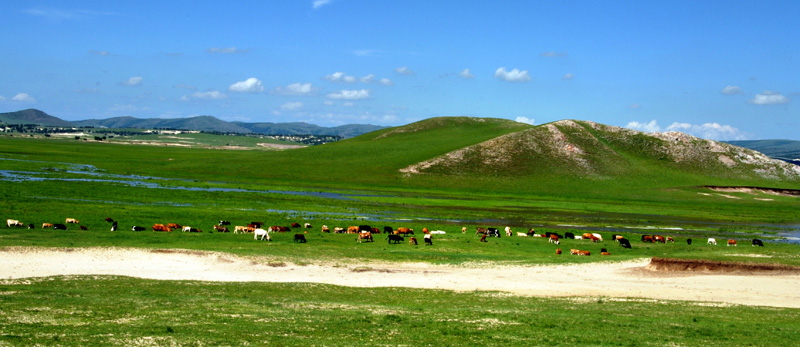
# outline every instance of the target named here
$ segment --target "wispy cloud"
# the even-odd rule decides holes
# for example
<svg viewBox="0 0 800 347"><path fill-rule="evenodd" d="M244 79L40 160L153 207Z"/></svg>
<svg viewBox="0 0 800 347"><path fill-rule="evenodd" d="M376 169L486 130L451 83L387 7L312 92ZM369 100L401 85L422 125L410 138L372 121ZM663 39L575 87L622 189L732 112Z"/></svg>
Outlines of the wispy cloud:
<svg viewBox="0 0 800 347"><path fill-rule="evenodd" d="M217 91L209 91L205 92L197 92L181 97L180 101L189 101L193 99L202 100L217 100L226 99L227 95L221 92Z"/></svg>
<svg viewBox="0 0 800 347"><path fill-rule="evenodd" d="M404 66L395 69L395 72L400 75L415 75L415 72L410 69L406 66Z"/></svg>
<svg viewBox="0 0 800 347"><path fill-rule="evenodd" d="M90 50L87 52L94 55L107 56L108 56L112 55L108 52L106 51L102 51Z"/></svg>
<svg viewBox="0 0 800 347"><path fill-rule="evenodd" d="M563 78L561 79L566 80L570 80L574 79L574 74L570 73L567 73L561 77Z"/></svg>
<svg viewBox="0 0 800 347"><path fill-rule="evenodd" d="M646 123L630 122L625 126L628 128L648 132L659 132L676 131L681 132L702 138L707 139L724 141L729 140L742 140L747 139L748 135L734 127L727 125L722 125L716 122L700 124L695 124L674 122L669 126L662 129L655 120Z"/></svg>
<svg viewBox="0 0 800 347"><path fill-rule="evenodd" d="M272 93L276 94L287 95L299 95L303 96L312 95L315 93L315 89L313 88L311 83L302 83L298 82L289 85L285 87L277 87L272 90Z"/></svg>
<svg viewBox="0 0 800 347"><path fill-rule="evenodd" d="M340 72L335 72L335 73L327 75L323 78L325 79L332 82L349 83L354 83L358 81L355 77L344 74L346 73Z"/></svg>
<svg viewBox="0 0 800 347"><path fill-rule="evenodd" d="M313 1L312 2L312 8L314 9L318 9L322 7L331 3L332 3L332 0L315 0Z"/></svg>
<svg viewBox="0 0 800 347"><path fill-rule="evenodd" d="M729 85L722 89L721 93L727 95L743 94L743 92L740 87L736 86Z"/></svg>
<svg viewBox="0 0 800 347"><path fill-rule="evenodd" d="M301 102L288 102L290 103L286 103L280 106L280 109L289 111L294 110L296 110L301 108L305 105Z"/></svg>
<svg viewBox="0 0 800 347"><path fill-rule="evenodd" d="M386 86L390 86L394 85L394 82L387 78L381 78L379 82L382 85Z"/></svg>
<svg viewBox="0 0 800 347"><path fill-rule="evenodd" d="M327 97L331 99L348 100L359 100L369 98L369 90L363 89L359 90L342 90L338 92L328 94Z"/></svg>
<svg viewBox="0 0 800 347"><path fill-rule="evenodd" d="M36 101L33 97L26 93L18 93L10 100L14 101L28 103L35 103Z"/></svg>
<svg viewBox="0 0 800 347"><path fill-rule="evenodd" d="M261 81L256 78L252 77L243 81L237 82L229 86L229 91L240 92L249 92L251 93L256 92L260 92L265 91Z"/></svg>
<svg viewBox="0 0 800 347"><path fill-rule="evenodd" d="M546 52L540 53L540 56L542 57L557 58L566 57L569 55L565 52L556 52L550 51L552 52Z"/></svg>
<svg viewBox="0 0 800 347"><path fill-rule="evenodd" d="M459 76L465 79L471 79L475 77L470 71L470 69L463 69L459 74Z"/></svg>
<svg viewBox="0 0 800 347"><path fill-rule="evenodd" d="M117 13L104 11L82 10L83 9L76 10L72 9L68 10L49 7L36 7L22 11L25 13L32 16L44 18L51 20L77 20L100 16L106 16L117 15Z"/></svg>
<svg viewBox="0 0 800 347"><path fill-rule="evenodd" d="M508 72L505 67L501 67L496 70L494 77L505 81L512 82L526 82L532 80L527 70L521 71L515 68Z"/></svg>
<svg viewBox="0 0 800 347"><path fill-rule="evenodd" d="M753 104L760 105L766 105L787 104L791 101L787 96L782 95L778 92L769 91L765 91L760 94L757 94L752 100L748 101Z"/></svg>
<svg viewBox="0 0 800 347"><path fill-rule="evenodd" d="M143 81L143 77L139 76L134 76L125 81L120 83L121 85L130 86L137 86L141 85Z"/></svg>
<svg viewBox="0 0 800 347"><path fill-rule="evenodd" d="M524 123L532 125L534 125L535 121L533 118L521 117L516 117L516 122Z"/></svg>
<svg viewBox="0 0 800 347"><path fill-rule="evenodd" d="M377 51L378 50L370 49L363 49L354 51L353 52L354 55L363 57L374 56Z"/></svg>
<svg viewBox="0 0 800 347"><path fill-rule="evenodd" d="M206 51L209 53L231 54L239 54L248 53L250 49L239 49L235 47L227 47L223 48L213 47L212 48L208 48Z"/></svg>

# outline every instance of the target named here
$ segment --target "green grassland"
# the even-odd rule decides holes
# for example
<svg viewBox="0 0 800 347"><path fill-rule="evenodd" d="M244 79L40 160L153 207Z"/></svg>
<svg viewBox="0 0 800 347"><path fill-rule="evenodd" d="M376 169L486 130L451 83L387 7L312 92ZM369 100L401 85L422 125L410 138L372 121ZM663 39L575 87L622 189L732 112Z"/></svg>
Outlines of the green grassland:
<svg viewBox="0 0 800 347"><path fill-rule="evenodd" d="M716 174L718 167L683 166L646 159L648 150L633 140L622 143L606 136L605 141L626 160L609 165L598 150L601 176L571 174L564 163L548 162L552 170L530 169L518 160L505 169L470 166L434 167L432 171L408 176L399 169L504 135L537 131L532 126L503 120L458 118L429 120L320 146L284 151L237 151L159 146L125 146L100 142L0 136L0 210L5 217L35 224L36 230L0 227L0 247L124 247L220 251L267 261L313 264L409 261L439 264L552 264L626 260L652 256L800 265L797 244L779 243L783 224L800 224L800 199L792 197L744 193L715 194L704 185L740 185L798 189L798 182ZM523 298L483 292L468 293L390 288L363 289L307 284L218 283L155 281L103 276L0 281L0 344L19 345L133 345L240 345L244 344L309 345L789 345L796 334L798 310L743 307L716 307L677 302ZM373 243L357 244L353 234L321 234L320 225L344 226L364 224L447 231L434 237L434 246L389 245L382 234ZM634 248L627 250L608 240L611 231L603 231L604 243L564 239L558 247L541 238L503 237L482 244L474 233L476 226L505 227L520 231L583 233L576 225L616 230L630 238ZM312 222L307 244L292 243L293 232L273 234L273 241L254 241L252 235L209 232L221 218L239 226L256 220L271 225ZM130 232L130 226L172 222L200 228L203 233ZM66 217L78 219L89 230L40 230L41 223L63 223ZM556 255L555 248L611 251L609 257ZM673 235L676 243L646 244L639 241L639 233ZM705 237L738 238L740 247L706 246ZM767 247L751 247L748 241L756 236L767 241ZM110 232L105 216L119 220L119 231ZM594 149L577 137L572 142ZM684 241L691 236L696 242L690 246Z"/></svg>

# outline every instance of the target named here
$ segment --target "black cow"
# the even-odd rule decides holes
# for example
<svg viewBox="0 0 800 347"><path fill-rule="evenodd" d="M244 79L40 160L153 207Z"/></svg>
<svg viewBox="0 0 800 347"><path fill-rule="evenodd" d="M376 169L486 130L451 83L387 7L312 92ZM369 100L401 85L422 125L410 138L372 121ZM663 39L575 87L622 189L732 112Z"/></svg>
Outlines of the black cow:
<svg viewBox="0 0 800 347"><path fill-rule="evenodd" d="M307 241L304 235L302 234L295 234L294 237L294 242L297 243L306 243Z"/></svg>
<svg viewBox="0 0 800 347"><path fill-rule="evenodd" d="M570 239L574 239L575 237L574 233L570 232L566 232L565 234L565 238Z"/></svg>
<svg viewBox="0 0 800 347"><path fill-rule="evenodd" d="M393 233L394 230L393 229L391 226L384 226L383 230L385 234L386 233L389 234Z"/></svg>
<svg viewBox="0 0 800 347"><path fill-rule="evenodd" d="M487 234L491 237L495 237L500 238L501 236L499 230L496 228L488 228Z"/></svg>
<svg viewBox="0 0 800 347"><path fill-rule="evenodd" d="M403 242L404 242L404 238L402 236L393 234L388 234L387 236L389 245L390 244L394 243L397 244Z"/></svg>
<svg viewBox="0 0 800 347"><path fill-rule="evenodd" d="M360 232L373 232L372 227L368 225L359 225L358 230Z"/></svg>
<svg viewBox="0 0 800 347"><path fill-rule="evenodd" d="M424 238L424 241L425 245L432 245L432 239L430 238Z"/></svg>
<svg viewBox="0 0 800 347"><path fill-rule="evenodd" d="M545 235L546 238L550 238L552 236L550 235L555 235L559 238L563 238L562 236L554 232L546 232ZM574 234L573 237L574 239Z"/></svg>
<svg viewBox="0 0 800 347"><path fill-rule="evenodd" d="M109 223L114 222L114 220L112 218L108 217L107 217L106 216L105 221Z"/></svg>
<svg viewBox="0 0 800 347"><path fill-rule="evenodd" d="M752 246L758 246L762 247L764 246L762 240L758 239L753 239L752 242Z"/></svg>
<svg viewBox="0 0 800 347"><path fill-rule="evenodd" d="M622 238L623 239L619 239L619 244L624 248L626 248L630 249L631 247L629 240Z"/></svg>
<svg viewBox="0 0 800 347"><path fill-rule="evenodd" d="M606 248L601 248L601 253L608 252Z"/></svg>
<svg viewBox="0 0 800 347"><path fill-rule="evenodd" d="M692 244L692 240L691 238L687 238L687 245L691 245Z"/></svg>
<svg viewBox="0 0 800 347"><path fill-rule="evenodd" d="M30 223L32 224L28 224L27 227L29 229L34 229L34 224Z"/></svg>
<svg viewBox="0 0 800 347"><path fill-rule="evenodd" d="M66 225L62 224L53 224L53 229L56 230L67 230L67 229Z"/></svg>
<svg viewBox="0 0 800 347"><path fill-rule="evenodd" d="M142 231L146 230L146 227L137 226L133 226L132 229L132 231Z"/></svg>
<svg viewBox="0 0 800 347"><path fill-rule="evenodd" d="M264 223L263 222L255 221L257 222L252 222L247 226L252 225L256 228L261 228Z"/></svg>
<svg viewBox="0 0 800 347"><path fill-rule="evenodd" d="M230 225L232 224L228 221L222 220L219 221L219 226L225 226Z"/></svg>

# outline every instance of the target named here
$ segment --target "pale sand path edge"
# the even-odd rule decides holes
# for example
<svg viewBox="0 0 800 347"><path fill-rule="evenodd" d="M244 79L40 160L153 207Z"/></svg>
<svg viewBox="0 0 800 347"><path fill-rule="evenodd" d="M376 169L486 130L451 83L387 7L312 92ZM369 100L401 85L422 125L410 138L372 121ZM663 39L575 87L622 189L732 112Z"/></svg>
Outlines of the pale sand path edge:
<svg viewBox="0 0 800 347"><path fill-rule="evenodd" d="M526 266L506 265L480 265L455 266L420 263L383 263L312 265L287 264L283 266L271 266L267 257L251 258L222 253L179 250L158 251L128 248L90 248L64 249L10 247L0 249L0 280L67 275L117 275L160 280L190 280L220 282L294 282L321 283L355 287L404 287L461 291L497 291L527 296L550 297L571 297L643 298L661 300L681 300L711 303L800 308L800 274L764 275L733 275L713 274L691 275L664 275L644 269L650 259L621 262L602 262L586 264Z"/></svg>

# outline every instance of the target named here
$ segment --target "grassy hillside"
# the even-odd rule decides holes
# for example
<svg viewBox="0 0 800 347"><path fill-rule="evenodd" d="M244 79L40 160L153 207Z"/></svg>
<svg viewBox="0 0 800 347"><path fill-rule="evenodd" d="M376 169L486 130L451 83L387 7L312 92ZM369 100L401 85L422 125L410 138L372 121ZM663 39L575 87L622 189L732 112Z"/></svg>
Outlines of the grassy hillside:
<svg viewBox="0 0 800 347"><path fill-rule="evenodd" d="M800 165L800 141L784 140L756 140L752 141L729 141L730 144L747 148L761 152L773 158L784 160Z"/></svg>
<svg viewBox="0 0 800 347"><path fill-rule="evenodd" d="M26 109L26 110L4 113L0 113L0 122L11 124L35 124L47 126L69 127L73 125L71 123L58 118L36 109Z"/></svg>

